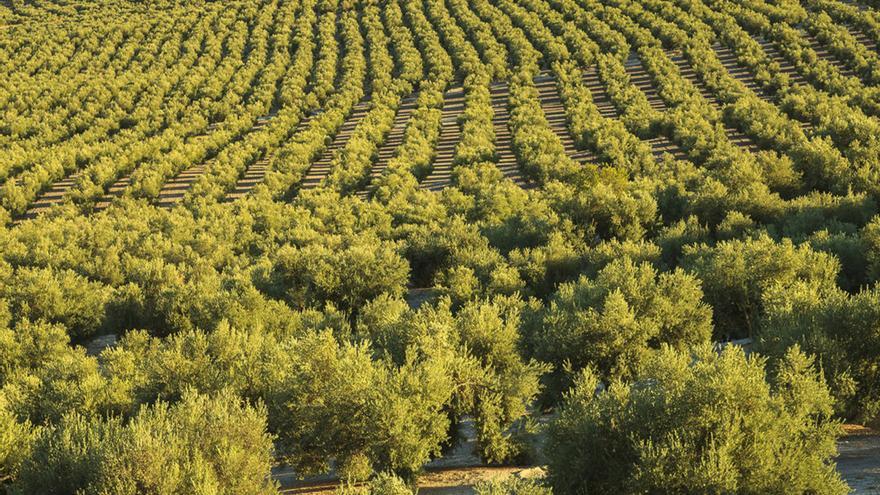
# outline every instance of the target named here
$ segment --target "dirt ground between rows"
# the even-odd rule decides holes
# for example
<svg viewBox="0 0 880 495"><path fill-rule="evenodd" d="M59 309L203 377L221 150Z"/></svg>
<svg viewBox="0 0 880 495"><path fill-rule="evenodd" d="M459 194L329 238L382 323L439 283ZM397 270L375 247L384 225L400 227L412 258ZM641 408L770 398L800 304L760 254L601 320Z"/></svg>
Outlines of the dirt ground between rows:
<svg viewBox="0 0 880 495"><path fill-rule="evenodd" d="M853 494L866 495L880 495L880 432L866 428L846 424L845 429L847 435L838 441L838 451L837 466L838 470L853 490Z"/></svg>
<svg viewBox="0 0 880 495"><path fill-rule="evenodd" d="M475 493L473 486L480 482L510 476L531 476L541 468L519 467L484 467L451 468L435 471L428 471L419 479L419 493L425 495L471 495ZM286 488L281 488L281 493L288 495L332 495L339 485L333 481L326 482L300 483L295 482Z"/></svg>

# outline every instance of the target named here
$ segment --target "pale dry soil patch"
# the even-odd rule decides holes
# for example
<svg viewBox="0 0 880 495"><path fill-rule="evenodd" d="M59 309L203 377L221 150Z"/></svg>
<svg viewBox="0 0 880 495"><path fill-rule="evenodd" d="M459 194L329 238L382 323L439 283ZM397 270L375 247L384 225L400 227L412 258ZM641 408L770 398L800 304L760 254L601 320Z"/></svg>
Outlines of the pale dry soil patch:
<svg viewBox="0 0 880 495"><path fill-rule="evenodd" d="M539 477L543 475L543 470L539 468L523 467L495 467L484 466L478 467L447 468L435 471L428 471L419 478L419 494L428 495L471 495L475 493L473 486L482 481L504 478L508 476L518 476L526 478ZM312 495L332 495L339 485L335 479L321 482L312 482L304 481L291 483L281 489L281 493L289 495L307 494Z"/></svg>
<svg viewBox="0 0 880 495"><path fill-rule="evenodd" d="M867 428L851 425L846 425L845 430L847 434L838 441L838 451L837 466L838 470L853 490L853 494L866 495L880 495L880 432Z"/></svg>

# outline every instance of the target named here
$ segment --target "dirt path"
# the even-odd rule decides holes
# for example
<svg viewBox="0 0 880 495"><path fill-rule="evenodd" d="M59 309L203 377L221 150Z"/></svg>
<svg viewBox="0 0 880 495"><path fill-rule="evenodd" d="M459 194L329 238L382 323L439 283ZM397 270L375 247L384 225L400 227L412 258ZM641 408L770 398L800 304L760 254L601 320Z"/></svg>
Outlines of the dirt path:
<svg viewBox="0 0 880 495"><path fill-rule="evenodd" d="M871 495L880 494L880 433L875 431L862 428L848 426L844 428L849 434L838 441L838 449L837 468L843 478L850 486L855 494Z"/></svg>
<svg viewBox="0 0 880 495"><path fill-rule="evenodd" d="M541 476L543 472L540 468L520 467L483 467L452 468L426 472L419 479L419 494L424 495L472 495L476 492L473 487L480 482L511 476L532 477ZM285 485L283 477L275 477L282 485L280 493L287 495L332 495L338 487L338 482L334 480L316 481L290 481Z"/></svg>

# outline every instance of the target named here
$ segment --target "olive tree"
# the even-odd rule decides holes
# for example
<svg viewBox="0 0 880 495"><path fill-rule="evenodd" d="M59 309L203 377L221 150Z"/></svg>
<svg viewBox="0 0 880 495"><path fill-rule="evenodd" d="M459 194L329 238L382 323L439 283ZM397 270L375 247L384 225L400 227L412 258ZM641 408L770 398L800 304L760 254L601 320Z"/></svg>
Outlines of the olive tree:
<svg viewBox="0 0 880 495"><path fill-rule="evenodd" d="M187 392L179 403L171 405L161 402L143 409L127 423L120 418L103 419L74 413L66 416L38 436L30 456L24 461L18 478L10 488L13 494L166 494L170 493L260 495L278 493L269 476L272 462L272 438L266 431L266 409L245 404L232 394L222 393L212 397Z"/></svg>
<svg viewBox="0 0 880 495"><path fill-rule="evenodd" d="M0 392L0 485L16 478L20 465L28 456L33 439L37 431L28 421L20 421L9 407L8 401L2 392Z"/></svg>
<svg viewBox="0 0 880 495"><path fill-rule="evenodd" d="M766 371L764 358L748 358L741 349L730 346L719 353L707 344L687 353L665 347L646 359L630 382L613 380L606 389L600 386L599 376L591 369L584 370L567 396L559 417L550 425L546 450L550 485L558 495L594 493L634 494L639 493L712 493L845 494L849 490L836 471L832 459L836 454L835 440L840 427L832 418L832 400L824 381L811 359L796 348L789 349L771 377Z"/></svg>
<svg viewBox="0 0 880 495"><path fill-rule="evenodd" d="M783 357L787 348L795 344L818 357L821 361L824 374L831 387L837 413L848 419L876 424L880 416L880 358L880 340L875 330L880 323L880 291L874 288L851 295L839 289L803 282L792 286L776 286L767 291L764 297L765 315L761 322L761 330L756 339L755 348L770 357L771 365Z"/></svg>
<svg viewBox="0 0 880 495"><path fill-rule="evenodd" d="M659 274L647 261L638 265L626 258L609 263L594 279L581 277L578 281L561 285L545 307L532 314L526 323L525 330L536 357L555 366L554 390L559 394L567 388L564 368L568 367L576 371L591 366L603 376L619 374L626 375L643 360L649 351L663 343L679 348L708 341L711 334L711 310L702 300L702 292L699 280L681 270Z"/></svg>
<svg viewBox="0 0 880 495"><path fill-rule="evenodd" d="M835 287L841 263L832 255L814 250L808 245L796 245L788 239L778 242L766 235L753 238L720 242L713 246L703 244L686 247L682 266L693 272L702 281L707 300L712 306L715 313L716 337L734 337L751 336L755 334L763 311L762 294L774 284L790 285L799 281L815 282L826 287Z"/></svg>

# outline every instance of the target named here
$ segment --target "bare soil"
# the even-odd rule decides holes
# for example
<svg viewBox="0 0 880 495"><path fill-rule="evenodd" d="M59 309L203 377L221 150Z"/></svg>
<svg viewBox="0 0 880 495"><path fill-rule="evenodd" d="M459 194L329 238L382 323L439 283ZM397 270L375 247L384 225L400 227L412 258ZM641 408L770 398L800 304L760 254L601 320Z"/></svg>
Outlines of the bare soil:
<svg viewBox="0 0 880 495"><path fill-rule="evenodd" d="M493 467L483 466L476 467L450 468L427 472L419 478L419 493L425 495L471 495L475 493L474 486L479 482L512 476L531 477L536 471L542 473L541 468L519 467ZM320 482L311 481L293 482L286 487L281 489L281 493L289 495L332 495L338 487L338 481L333 480Z"/></svg>
<svg viewBox="0 0 880 495"><path fill-rule="evenodd" d="M845 425L844 429L847 434L838 441L838 447L837 468L843 478L850 486L854 494L867 495L880 495L880 432L868 428L855 425Z"/></svg>

